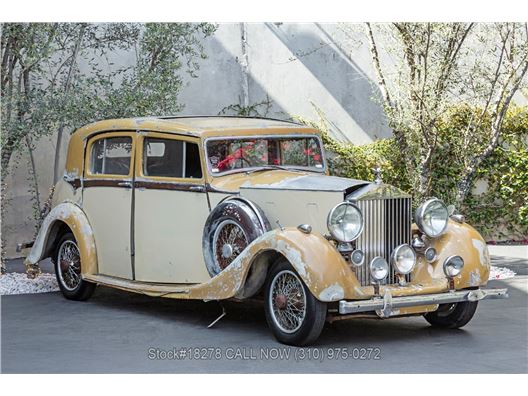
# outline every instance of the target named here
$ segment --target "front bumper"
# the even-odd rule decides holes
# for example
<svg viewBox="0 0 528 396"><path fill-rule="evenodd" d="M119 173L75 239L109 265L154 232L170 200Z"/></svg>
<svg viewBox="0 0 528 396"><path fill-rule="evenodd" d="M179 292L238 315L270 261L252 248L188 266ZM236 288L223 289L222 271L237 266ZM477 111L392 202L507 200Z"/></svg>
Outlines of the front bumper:
<svg viewBox="0 0 528 396"><path fill-rule="evenodd" d="M508 294L507 289L483 289L471 290L449 291L444 293L396 297L392 297L390 290L387 289L382 297L379 297L368 300L354 301L347 301L343 300L339 302L339 314L349 314L373 311L377 311L380 316L385 317L389 317L394 309L417 306L454 303L468 301L477 301L485 299L499 299L508 298Z"/></svg>

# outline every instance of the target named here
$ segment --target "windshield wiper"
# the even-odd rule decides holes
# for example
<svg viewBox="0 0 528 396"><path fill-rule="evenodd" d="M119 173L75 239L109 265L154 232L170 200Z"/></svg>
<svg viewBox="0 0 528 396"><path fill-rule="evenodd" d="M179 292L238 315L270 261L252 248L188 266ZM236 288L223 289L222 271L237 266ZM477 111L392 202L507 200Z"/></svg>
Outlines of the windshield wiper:
<svg viewBox="0 0 528 396"><path fill-rule="evenodd" d="M260 167L245 171L246 174L250 174L256 172L268 170L275 170L275 169L287 171L298 172L303 172L307 171L318 172L313 170L303 168L289 167L277 165L266 165Z"/></svg>

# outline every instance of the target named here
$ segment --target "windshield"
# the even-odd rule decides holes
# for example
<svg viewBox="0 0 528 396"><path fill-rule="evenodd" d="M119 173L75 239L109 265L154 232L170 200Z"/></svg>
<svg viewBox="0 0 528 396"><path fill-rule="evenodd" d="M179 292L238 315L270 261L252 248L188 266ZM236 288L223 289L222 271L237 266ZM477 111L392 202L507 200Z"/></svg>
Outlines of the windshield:
<svg viewBox="0 0 528 396"><path fill-rule="evenodd" d="M206 145L207 159L211 172L215 174L242 169L251 169L269 166L297 168L318 171L322 171L324 167L319 139L315 136L303 137L279 137L269 136L265 137L228 139L219 139L209 140Z"/></svg>

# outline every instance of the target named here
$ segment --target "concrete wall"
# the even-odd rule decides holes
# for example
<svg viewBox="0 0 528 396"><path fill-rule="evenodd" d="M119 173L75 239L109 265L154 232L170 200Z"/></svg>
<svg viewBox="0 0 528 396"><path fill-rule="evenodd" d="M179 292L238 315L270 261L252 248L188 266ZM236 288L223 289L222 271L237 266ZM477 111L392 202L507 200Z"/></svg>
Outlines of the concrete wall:
<svg viewBox="0 0 528 396"><path fill-rule="evenodd" d="M181 95L182 103L186 103L185 114L216 114L227 105L239 103L247 105L261 102L269 97L273 105L267 116L287 119L291 115L298 115L317 120L317 115L312 103L322 110L334 124L334 133L337 138L359 144L367 143L377 138L387 137L392 134L386 124L383 111L374 98L378 95L373 79L368 49L363 46L354 49L353 58L347 54L351 52L337 44L346 42L338 25L265 23L261 24L245 24L245 52L243 42L243 24L222 24L212 39L206 41L206 48L209 58L201 62L200 78L186 81L188 85ZM247 93L244 88L247 78ZM212 95L202 95L207 91Z"/></svg>
<svg viewBox="0 0 528 396"><path fill-rule="evenodd" d="M179 101L186 105L182 114L195 115L217 115L224 107L235 104L250 105L270 98L272 105L267 117L287 118L292 114L315 120L319 119L312 103L320 109L332 123L333 133L339 140L362 144L391 135L382 110L375 99L378 93L373 83L373 76L368 49L362 45L352 48L344 47L345 40L339 26L334 24L289 24L271 23L242 25L243 24L221 24L215 35L204 42L207 59L200 61L199 78L187 77ZM16 243L33 239L35 230L28 179L27 152L16 156L11 165L13 170L7 179L8 191L5 197L11 203L1 226L7 241L7 256L14 256ZM55 147L55 136L39 140L35 153L41 197L45 201L52 182L53 162ZM133 62L133 54L120 54L117 59L122 63ZM63 165L68 142L66 138L61 149Z"/></svg>

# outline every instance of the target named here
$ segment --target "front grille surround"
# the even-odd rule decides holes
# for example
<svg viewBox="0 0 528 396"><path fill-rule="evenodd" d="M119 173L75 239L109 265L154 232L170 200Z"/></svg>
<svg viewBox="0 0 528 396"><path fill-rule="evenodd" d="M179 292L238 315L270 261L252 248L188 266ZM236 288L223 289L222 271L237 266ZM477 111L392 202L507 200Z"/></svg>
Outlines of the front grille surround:
<svg viewBox="0 0 528 396"><path fill-rule="evenodd" d="M365 255L365 261L363 265L359 267L352 266L357 277L362 286L371 285L373 281L370 275L369 264L374 257L379 256L385 258L389 264L389 273L386 279L380 284L398 284L397 273L391 264L390 258L393 251L398 245L411 243L412 207L411 197L397 197L399 198L365 199L354 201L362 211L364 220L364 228L362 233L356 241L356 248L364 251ZM405 276L407 282L410 282L410 274Z"/></svg>

